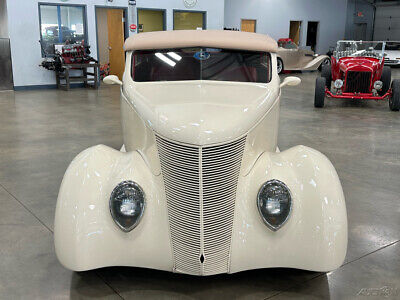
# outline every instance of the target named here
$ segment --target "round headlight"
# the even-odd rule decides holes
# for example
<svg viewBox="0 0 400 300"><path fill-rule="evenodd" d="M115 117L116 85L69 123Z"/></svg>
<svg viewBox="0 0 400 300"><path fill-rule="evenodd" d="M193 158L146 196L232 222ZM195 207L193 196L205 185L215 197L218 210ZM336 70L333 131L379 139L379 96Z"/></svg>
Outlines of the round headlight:
<svg viewBox="0 0 400 300"><path fill-rule="evenodd" d="M288 219L289 215L291 211L292 203L292 199L290 191L286 185L282 182L278 180L274 179L268 181L263 184L258 193L257 200L257 204L259 212L265 224L271 229L275 231L282 227Z"/></svg>
<svg viewBox="0 0 400 300"><path fill-rule="evenodd" d="M143 214L145 206L145 199L143 191L139 185L132 181L123 181L114 188L111 194L109 204L112 217L115 222L123 231L128 232L137 226Z"/></svg>
<svg viewBox="0 0 400 300"><path fill-rule="evenodd" d="M379 90L381 90L383 86L383 82L378 80L379 81L375 81L374 84L374 89Z"/></svg>
<svg viewBox="0 0 400 300"><path fill-rule="evenodd" d="M342 87L343 85L343 81L340 79L336 79L334 83L335 88L338 89Z"/></svg>

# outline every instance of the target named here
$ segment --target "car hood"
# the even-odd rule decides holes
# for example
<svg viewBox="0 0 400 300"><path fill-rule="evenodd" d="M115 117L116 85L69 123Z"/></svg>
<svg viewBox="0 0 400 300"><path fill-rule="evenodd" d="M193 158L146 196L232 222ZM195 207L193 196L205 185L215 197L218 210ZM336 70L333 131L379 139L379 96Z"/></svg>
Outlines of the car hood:
<svg viewBox="0 0 400 300"><path fill-rule="evenodd" d="M272 82L268 84L244 83L195 80L197 81L153 82L140 83L136 82L124 87L124 93L135 110L151 129L163 137L183 143L202 145L221 143L237 138L247 133L267 112L278 98L279 88L279 82Z"/></svg>
<svg viewBox="0 0 400 300"><path fill-rule="evenodd" d="M400 60L400 51L398 50L385 50L385 59L396 60Z"/></svg>
<svg viewBox="0 0 400 300"><path fill-rule="evenodd" d="M379 60L374 58L366 57L344 57L346 58L341 58L339 61L339 66L340 70L344 72L349 71L359 71L370 72L374 72L379 68L380 64Z"/></svg>

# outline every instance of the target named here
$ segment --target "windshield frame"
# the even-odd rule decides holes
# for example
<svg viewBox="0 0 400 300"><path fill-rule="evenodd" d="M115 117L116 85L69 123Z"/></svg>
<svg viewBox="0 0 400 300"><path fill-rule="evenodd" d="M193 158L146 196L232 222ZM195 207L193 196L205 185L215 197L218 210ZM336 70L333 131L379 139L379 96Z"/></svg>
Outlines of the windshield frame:
<svg viewBox="0 0 400 300"><path fill-rule="evenodd" d="M378 59L380 63L381 63L384 57L386 42L384 41L365 41L343 40L338 40L337 43L336 48L333 54L336 60L346 57L356 58L357 57L369 57L373 58ZM362 49L358 50L359 47L360 49L360 45L369 45L368 44L375 45L373 50L378 55L374 56L365 55L364 56L362 51L366 51L368 50ZM354 49L344 50L340 50L342 44L343 45L345 44L350 44L348 45ZM374 49L380 44L382 44L381 49ZM356 53L359 52L358 54Z"/></svg>
<svg viewBox="0 0 400 300"><path fill-rule="evenodd" d="M267 84L271 82L273 76L272 57L270 52L262 51L255 51L221 48L199 46L197 47L167 48L158 49L138 50L130 51L130 76L133 82L145 83L164 82L191 81L197 80L210 81L244 83ZM190 76L186 79L171 79L137 80L137 67L135 59L137 54L153 55L158 56L160 53L165 55L172 52L179 54L188 53L187 59L194 58L199 61L199 72L195 71L194 75ZM210 52L213 51L224 54L232 54L232 56L228 55L228 59L232 59L231 63L220 66L221 70L227 70L234 74L230 68L244 68L246 73L250 70L245 60L237 61L234 54L241 54L240 58L247 57L251 60L258 57L251 57L253 54L266 59L266 61L257 63L258 65L254 66L253 72L262 72L262 67L265 66L266 76L266 81L256 79L261 79L259 73L252 78L250 75L246 75L248 80L240 80L238 77L231 80L222 78L218 79L219 75L224 76L223 72L216 72L217 76L209 76L215 78L207 78L203 77L203 72L208 67L217 65L220 61L214 64L208 65L204 70L202 64L203 60L195 56L200 52ZM196 60L189 61L188 67L196 67ZM237 77L234 75L229 75L232 77Z"/></svg>

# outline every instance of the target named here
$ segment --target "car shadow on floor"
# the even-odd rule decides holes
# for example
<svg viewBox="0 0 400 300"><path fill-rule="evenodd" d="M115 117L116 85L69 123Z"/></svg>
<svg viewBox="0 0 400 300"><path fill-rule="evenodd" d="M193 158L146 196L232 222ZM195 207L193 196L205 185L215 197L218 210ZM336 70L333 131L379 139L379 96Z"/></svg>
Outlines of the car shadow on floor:
<svg viewBox="0 0 400 300"><path fill-rule="evenodd" d="M90 290L87 286L86 277L94 272L110 287L125 299L252 299L263 299L278 295L285 291L285 297L291 295L295 297L299 296L316 297L326 299L330 298L329 286L326 274L322 273L286 268L278 268L251 270L233 274L225 274L203 277L186 275L143 268L125 267L110 267L84 272L73 272L71 283L71 298L91 297ZM110 296L107 292L105 297Z"/></svg>

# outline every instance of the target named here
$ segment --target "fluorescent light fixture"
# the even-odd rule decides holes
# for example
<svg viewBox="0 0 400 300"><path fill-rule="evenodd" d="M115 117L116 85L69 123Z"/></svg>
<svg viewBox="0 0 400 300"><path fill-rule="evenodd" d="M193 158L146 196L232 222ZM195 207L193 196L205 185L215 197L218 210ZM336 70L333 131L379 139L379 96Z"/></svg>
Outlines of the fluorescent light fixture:
<svg viewBox="0 0 400 300"><path fill-rule="evenodd" d="M159 53L155 53L156 57L157 57L169 65L173 67L177 64L176 63L164 55L165 54Z"/></svg>
<svg viewBox="0 0 400 300"><path fill-rule="evenodd" d="M180 61L182 58L182 57L174 52L168 52L167 54L172 58L176 60L176 61Z"/></svg>

